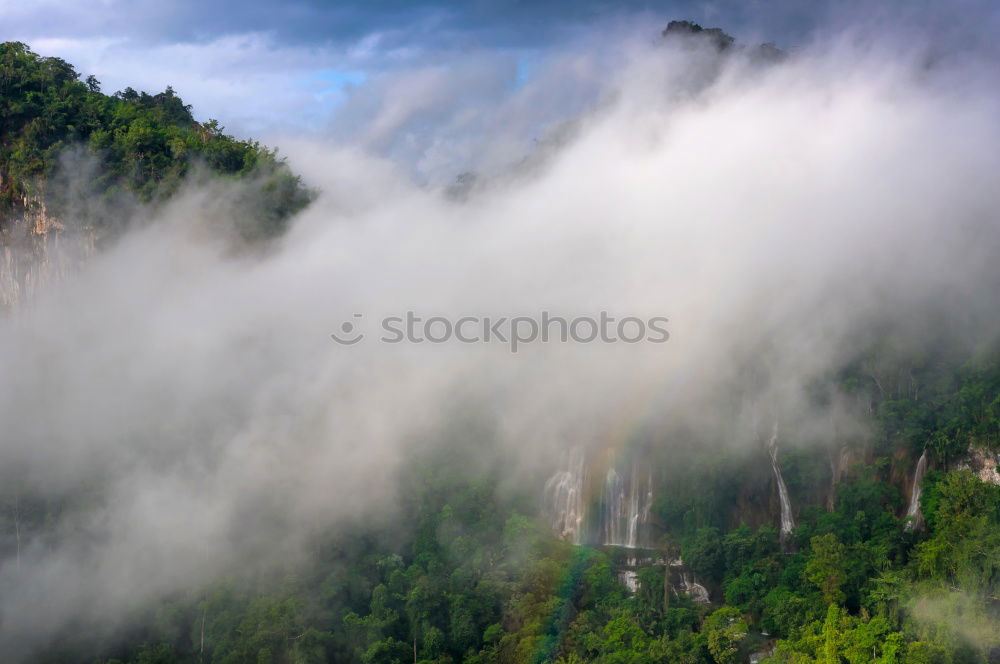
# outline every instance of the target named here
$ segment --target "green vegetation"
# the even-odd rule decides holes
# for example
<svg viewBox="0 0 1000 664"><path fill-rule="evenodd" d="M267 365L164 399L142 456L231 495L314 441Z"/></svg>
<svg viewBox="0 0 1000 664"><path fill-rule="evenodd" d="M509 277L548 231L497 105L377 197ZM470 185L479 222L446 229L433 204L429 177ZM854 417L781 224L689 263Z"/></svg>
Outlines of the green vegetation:
<svg viewBox="0 0 1000 664"><path fill-rule="evenodd" d="M98 81L91 75L83 83L71 64L54 57L41 57L19 42L0 43L0 230L9 230L12 220L43 203L55 217L72 217L72 222L106 231L124 220L120 217L127 201L156 204L173 195L187 176L199 168L212 175L252 182L233 196L237 212L250 218L238 230L248 240L280 234L287 219L309 202L312 195L274 152L251 140L239 141L225 134L217 121L196 122L189 107L171 89L152 95L128 88L111 96L101 93Z"/></svg>
<svg viewBox="0 0 1000 664"><path fill-rule="evenodd" d="M887 481L889 458L876 455L870 463L857 463L838 486L832 512L817 504L803 507L793 540L783 546L773 525L722 527L699 495L732 480L720 467L706 465L697 470L702 487L685 508L677 496L658 505L665 524L676 511L686 512L661 536L659 551L638 572L638 591L630 593L616 575L622 552L575 546L556 540L531 512L533 498L501 492L498 472L469 470L484 467L478 447L460 441L416 458L401 489L406 529L368 527L316 544L308 569L298 566L267 580L240 577L158 606L124 642L95 661L133 663L225 662L492 663L623 664L745 662L753 652L765 662L952 664L994 661L1000 644L1000 487L984 483L966 469L927 473L922 500L926 529L909 531L901 491ZM948 384L953 395L976 394L975 403L996 404L995 362L985 362L976 370L960 367ZM713 604L705 605L670 590L676 570L661 563L681 549L687 566L712 590ZM954 436L954 430L982 432L983 409L938 409L936 434ZM886 447L898 431L884 426L884 409L876 409L882 438L871 444ZM942 393L928 389L927 400L937 403Z"/></svg>
<svg viewBox="0 0 1000 664"><path fill-rule="evenodd" d="M1000 364L995 355L970 359L932 355L904 362L874 352L856 361L830 383L866 405L875 439L836 441L856 452L827 509L825 493L832 483L829 461L809 440L782 450L782 465L798 514L796 531L782 543L768 511L769 466L756 471L749 459L756 451L670 444L671 467L650 456L659 491L653 511L660 539L637 571L638 590L630 592L618 577L623 552L569 544L555 539L537 516L537 496L514 494L495 470L512 464L482 462L491 445L475 436L414 455L397 489L403 513L392 525L359 525L315 538L307 560L264 577L241 571L209 587L169 598L137 617L119 642L94 644L73 633L41 655L40 661L144 664L317 663L624 664L744 662L755 652L767 662L958 664L997 661L1000 644L1000 488L949 466L973 444L990 449L1000 446ZM153 206L169 198L198 167L220 178L247 180L238 202L257 222L240 230L247 239L280 233L287 217L306 204L310 195L272 150L224 135L217 122L199 123L171 88L154 96L127 89L109 97L58 58L40 58L18 42L0 46L0 230L39 197L55 212L73 209L87 224L106 228L116 222L107 212L74 210L73 187L60 187L75 170L83 172L83 190L113 203L126 196ZM13 532L45 530L65 505L16 492L5 498L2 547L10 551ZM924 528L909 528L901 480L926 447L934 460L921 495ZM680 552L689 571L710 589L713 603L700 605L681 592L670 561Z"/></svg>

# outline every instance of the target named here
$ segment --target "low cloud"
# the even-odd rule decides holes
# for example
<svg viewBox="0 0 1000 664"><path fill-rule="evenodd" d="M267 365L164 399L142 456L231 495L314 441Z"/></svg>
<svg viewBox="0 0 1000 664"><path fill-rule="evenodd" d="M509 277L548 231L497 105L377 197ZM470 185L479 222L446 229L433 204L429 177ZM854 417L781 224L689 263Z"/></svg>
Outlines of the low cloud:
<svg viewBox="0 0 1000 664"><path fill-rule="evenodd" d="M508 477L532 477L572 445L600 447L625 424L658 431L656 444L671 445L670 433L687 429L739 445L756 443L728 398L749 369L767 369L754 400L783 421L782 435L821 437L831 417L850 418L835 405L818 413L805 391L858 353L870 333L894 322L897 338L917 344L943 334L972 345L997 334L998 167L997 90L986 68L928 62L914 45L866 48L849 39L830 39L777 65L634 38L612 69L573 49L550 56L553 69L509 90L483 81L475 62L457 80L472 86L473 100L438 70L380 81L351 135L334 141L288 142L293 165L324 192L273 251L262 257L233 256L210 232L211 197L195 187L0 326L0 460L5 486L66 500L45 533L24 532L20 554L0 561L0 649L23 658L71 625L97 634L124 622L131 611L167 594L207 583L240 562L291 560L311 534L350 519L392 518L396 480L414 440L434 439L458 404L477 402L513 460ZM480 316L539 311L669 318L669 344L532 344L516 354L490 345L335 344L329 336L357 311L376 318L409 310ZM446 165L454 154L482 179L461 200L446 193ZM586 103L563 105L547 94L547 85L568 85ZM415 108L433 115L429 128L412 124ZM451 102L445 109L425 102L429 92Z"/></svg>

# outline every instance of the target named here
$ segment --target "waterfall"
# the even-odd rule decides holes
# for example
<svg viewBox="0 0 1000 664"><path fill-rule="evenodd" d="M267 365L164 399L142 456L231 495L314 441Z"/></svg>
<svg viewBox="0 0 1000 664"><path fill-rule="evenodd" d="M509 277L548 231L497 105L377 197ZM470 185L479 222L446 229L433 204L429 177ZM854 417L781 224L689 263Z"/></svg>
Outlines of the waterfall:
<svg viewBox="0 0 1000 664"><path fill-rule="evenodd" d="M603 508L601 530L603 537L602 544L636 549L641 543L641 526L647 523L652 505L652 483L651 472L641 475L638 463L633 463L631 474L627 485L614 468L609 469L602 493L602 502Z"/></svg>
<svg viewBox="0 0 1000 664"><path fill-rule="evenodd" d="M908 530L921 527L923 521L919 502L921 495L923 478L927 468L927 451L925 449L919 459L915 470L911 492L911 497L906 516L909 520L905 527Z"/></svg>
<svg viewBox="0 0 1000 664"><path fill-rule="evenodd" d="M706 604L710 602L710 597L707 589L697 581L690 572L685 571L681 575L681 586L685 594L689 595L694 602L699 603Z"/></svg>
<svg viewBox="0 0 1000 664"><path fill-rule="evenodd" d="M780 536L783 540L791 533L795 526L791 505L787 489L780 471L777 454L777 442L778 430L777 423L775 423L772 435L768 443L768 452L770 457L778 488L781 512L780 517Z"/></svg>
<svg viewBox="0 0 1000 664"><path fill-rule="evenodd" d="M651 471L647 471L644 478L645 482L640 482L638 464L634 463L632 477L632 500L629 521L629 529L626 546L633 548L640 546L640 526L647 523L653 500L652 483L652 476Z"/></svg>
<svg viewBox="0 0 1000 664"><path fill-rule="evenodd" d="M709 592L705 586L701 584L690 570L685 567L683 559L680 557L670 560L661 560L660 562L665 563L669 570L677 570L668 572L672 578L676 578L679 582L675 585L671 583L670 587L674 594L687 594L695 603L707 604L711 602Z"/></svg>
<svg viewBox="0 0 1000 664"><path fill-rule="evenodd" d="M582 542L585 513L584 491L585 487L585 471L583 455L579 449L571 451L566 461L565 469L557 471L545 484L543 503L543 514L550 524L555 534L562 539L578 544Z"/></svg>
<svg viewBox="0 0 1000 664"><path fill-rule="evenodd" d="M628 589L631 594L635 594L639 589L640 584L639 579L639 569L643 567L655 564L655 560L648 556L640 554L631 553L623 557L613 554L612 559L615 570L615 575L619 582Z"/></svg>
<svg viewBox="0 0 1000 664"><path fill-rule="evenodd" d="M618 577L620 582L633 594L637 593L639 586L638 573L634 570L627 569L620 571Z"/></svg>
<svg viewBox="0 0 1000 664"><path fill-rule="evenodd" d="M573 450L566 458L561 468L549 478L545 485L543 500L543 514L556 536L576 544L582 543L587 536L588 524L596 528L594 542L603 545L634 549L643 545L646 539L644 526L648 523L653 500L652 473L648 469L643 471L638 462L633 463L630 473L623 477L614 467L608 469L600 486L600 503L592 505L598 510L592 519L587 513L592 504L586 497L587 488L597 488L589 481L590 473L580 450Z"/></svg>
<svg viewBox="0 0 1000 664"><path fill-rule="evenodd" d="M624 483L614 468L610 468L607 473L602 495L602 502L604 510L602 516L603 544L620 545L622 541L622 523L625 518L626 507Z"/></svg>

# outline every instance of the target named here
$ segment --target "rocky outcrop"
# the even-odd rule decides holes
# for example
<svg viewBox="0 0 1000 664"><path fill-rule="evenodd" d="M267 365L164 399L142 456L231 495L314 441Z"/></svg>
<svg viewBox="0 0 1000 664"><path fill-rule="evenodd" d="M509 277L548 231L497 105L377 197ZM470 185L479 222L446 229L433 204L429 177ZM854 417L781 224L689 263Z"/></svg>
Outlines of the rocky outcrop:
<svg viewBox="0 0 1000 664"><path fill-rule="evenodd" d="M639 570L645 568L658 568L662 573L664 597L664 603L669 604L671 596L687 595L692 601L702 604L710 604L711 595L709 590L684 563L682 558L668 556L665 551L654 549L626 549L619 547L601 547L609 556L619 581L633 594L639 591Z"/></svg>
<svg viewBox="0 0 1000 664"><path fill-rule="evenodd" d="M831 474L831 481L826 500L826 507L828 512L833 512L835 508L837 486L847 474L850 468L856 461L853 452L849 446L845 445L840 445L835 452L832 448L829 453L829 458Z"/></svg>
<svg viewBox="0 0 1000 664"><path fill-rule="evenodd" d="M94 253L96 237L91 229L74 229L50 213L42 195L36 194L24 197L0 219L0 313L18 309L30 301L44 284L62 279Z"/></svg>
<svg viewBox="0 0 1000 664"><path fill-rule="evenodd" d="M1000 486L1000 452L973 445L970 445L966 456L955 465L955 469L966 469L972 471L981 481Z"/></svg>
<svg viewBox="0 0 1000 664"><path fill-rule="evenodd" d="M696 38L710 44L720 51L726 50L734 45L735 39L719 28L704 28L696 23L684 20L675 20L669 22L667 26L662 32L663 38Z"/></svg>
<svg viewBox="0 0 1000 664"><path fill-rule="evenodd" d="M748 55L753 59L759 62L777 62L786 58L787 54L772 43L764 43L752 48L737 43L735 39L720 28L704 28L697 23L685 20L674 20L669 22L667 27L661 32L663 39L695 45L706 45L720 53L734 51L738 51Z"/></svg>

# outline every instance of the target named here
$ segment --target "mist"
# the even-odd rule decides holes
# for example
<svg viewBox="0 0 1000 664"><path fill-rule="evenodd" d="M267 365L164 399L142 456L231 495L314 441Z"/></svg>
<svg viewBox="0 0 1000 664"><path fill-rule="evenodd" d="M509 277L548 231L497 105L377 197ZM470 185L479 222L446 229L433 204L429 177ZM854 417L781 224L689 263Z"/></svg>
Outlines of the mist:
<svg viewBox="0 0 1000 664"><path fill-rule="evenodd" d="M1000 143L998 88L988 63L970 55L928 58L928 46L887 37L876 45L847 30L802 47L781 62L761 61L750 50L722 55L697 43L664 44L624 29L605 35L598 28L543 60L528 79L513 86L502 74L511 63L485 54L460 68L401 71L362 86L330 122L338 129L316 139L282 143L293 167L322 193L265 254L235 251L223 232L218 189L197 183L65 278L45 285L29 305L0 319L0 458L5 494L32 492L72 500L47 535L24 534L19 551L0 560L0 650L22 660L68 628L91 634L112 633L149 602L219 579L241 563L264 567L295 560L313 534L350 522L395 518L397 486L415 446L428 445L468 403L491 425L510 466L500 469L512 487L538 492L537 480L570 448L598 449L625 426L657 430L655 445L670 447L673 433L688 430L735 447L760 444L750 414L782 422L782 436L822 443L831 419L861 432L865 427L839 398L821 408L808 400L808 389L859 356L878 334L890 334L901 349L941 338L970 349L997 337ZM669 318L667 343L524 343L515 354L504 343L380 343L379 320L409 311L429 316L628 316ZM356 321L366 338L349 347L330 339L345 321ZM459 197L449 185L458 174L478 174ZM747 385L746 371L764 366L767 378ZM612 61L593 54L595 43L619 54ZM734 408L732 385L746 388Z"/></svg>

